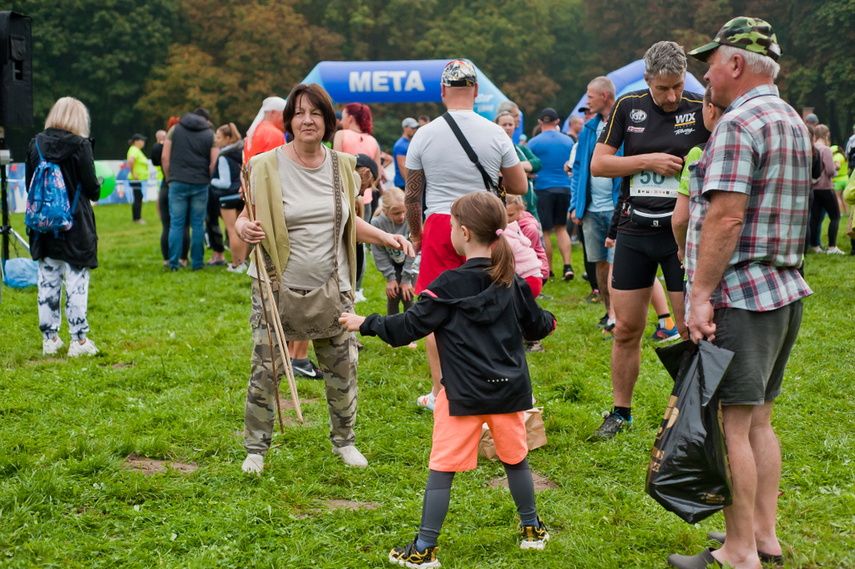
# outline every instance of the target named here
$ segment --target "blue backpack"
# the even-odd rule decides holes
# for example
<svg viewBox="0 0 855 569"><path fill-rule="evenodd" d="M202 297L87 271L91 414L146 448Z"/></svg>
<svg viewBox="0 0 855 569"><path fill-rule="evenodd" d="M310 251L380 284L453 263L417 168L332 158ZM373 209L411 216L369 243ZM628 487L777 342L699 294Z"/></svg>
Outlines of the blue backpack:
<svg viewBox="0 0 855 569"><path fill-rule="evenodd" d="M53 232L55 237L72 228L74 214L80 194L80 185L73 200L70 204L66 184L61 171L59 165L46 160L43 156L36 139L36 147L40 161L34 173L28 192L25 219L25 224L29 229L39 233Z"/></svg>

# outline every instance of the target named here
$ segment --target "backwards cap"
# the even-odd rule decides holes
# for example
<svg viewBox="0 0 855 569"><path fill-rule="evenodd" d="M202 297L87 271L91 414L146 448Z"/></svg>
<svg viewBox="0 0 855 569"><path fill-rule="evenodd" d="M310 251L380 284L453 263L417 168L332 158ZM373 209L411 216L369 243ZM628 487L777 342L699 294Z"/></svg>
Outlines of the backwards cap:
<svg viewBox="0 0 855 569"><path fill-rule="evenodd" d="M441 77L441 83L443 86L458 87L472 87L476 86L478 82L477 73L473 64L464 60L453 60L446 65Z"/></svg>

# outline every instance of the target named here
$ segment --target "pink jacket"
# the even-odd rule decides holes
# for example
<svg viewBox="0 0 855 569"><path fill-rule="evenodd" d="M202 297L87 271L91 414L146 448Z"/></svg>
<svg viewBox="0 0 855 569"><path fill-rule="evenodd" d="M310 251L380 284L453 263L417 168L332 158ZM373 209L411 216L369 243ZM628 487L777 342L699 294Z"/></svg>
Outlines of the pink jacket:
<svg viewBox="0 0 855 569"><path fill-rule="evenodd" d="M541 274L544 277L548 277L550 269L550 265L544 249L540 234L540 227L538 221L531 213L524 211L518 221L519 226L523 233L530 241L531 245L542 265Z"/></svg>
<svg viewBox="0 0 855 569"><path fill-rule="evenodd" d="M515 271L520 277L525 278L538 275L541 271L541 263L531 245L531 242L528 237L524 235L518 223L515 221L508 224L503 233L504 237L508 240L514 255L515 261Z"/></svg>

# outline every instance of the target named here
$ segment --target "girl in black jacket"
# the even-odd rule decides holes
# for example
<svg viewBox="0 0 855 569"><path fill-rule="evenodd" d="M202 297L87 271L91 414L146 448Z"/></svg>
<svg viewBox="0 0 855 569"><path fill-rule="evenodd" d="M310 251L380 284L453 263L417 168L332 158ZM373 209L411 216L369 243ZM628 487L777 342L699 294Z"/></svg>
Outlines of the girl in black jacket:
<svg viewBox="0 0 855 569"><path fill-rule="evenodd" d="M505 207L497 197L488 192L477 191L456 200L451 209L452 243L456 251L468 260L460 268L444 272L423 291L417 303L403 314L382 317L374 313L366 318L353 314L343 314L340 320L348 329L366 335L376 335L394 346L403 346L434 331L440 356L443 388L437 397L429 474L425 492L421 525L416 539L405 547L393 549L389 555L390 561L411 567L440 567L436 557L436 544L448 507L454 472L475 469L482 424L490 426L520 518L521 549L542 549L550 537L536 512L532 477L526 458L527 452L523 411L532 407L532 391L523 345L524 340L540 340L554 330L555 318L537 305L526 282L514 274L514 257L510 245L501 235L507 224Z"/></svg>
<svg viewBox="0 0 855 569"><path fill-rule="evenodd" d="M92 341L88 339L87 305L90 269L97 268L97 238L94 215L91 203L99 198L100 184L96 178L93 154L89 134L90 122L88 110L80 101L71 97L63 97L55 103L46 119L45 130L33 139L28 148L26 166L27 188L40 161L36 141L45 160L59 165L66 185L70 202L74 204L77 191L82 192L73 215L73 226L67 231L58 234L29 231L31 257L39 262L38 287L39 328L43 335L43 354L48 355L56 354L64 343L57 337L61 322L60 305L63 281L66 288L66 317L71 335L71 341L68 351L70 357L97 354L97 349Z"/></svg>

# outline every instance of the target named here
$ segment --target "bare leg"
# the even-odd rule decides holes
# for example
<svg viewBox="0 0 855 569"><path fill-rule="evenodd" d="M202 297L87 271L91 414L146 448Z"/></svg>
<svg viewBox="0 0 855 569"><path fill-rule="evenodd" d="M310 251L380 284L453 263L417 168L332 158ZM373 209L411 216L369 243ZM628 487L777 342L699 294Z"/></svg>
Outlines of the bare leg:
<svg viewBox="0 0 855 569"><path fill-rule="evenodd" d="M611 318L612 313L610 303L610 270L611 264L607 261L596 261L596 276L600 294L607 311Z"/></svg>
<svg viewBox="0 0 855 569"><path fill-rule="evenodd" d="M548 262L549 268L552 272L553 252L551 238L552 230L543 230L543 240L544 248ZM550 275L545 275L548 277Z"/></svg>
<svg viewBox="0 0 855 569"><path fill-rule="evenodd" d="M436 341L434 334L432 333L425 338L426 344L426 349L432 381L432 392L435 398L438 394L442 387L440 382L442 377L440 363Z"/></svg>
<svg viewBox="0 0 855 569"><path fill-rule="evenodd" d="M305 340L303 341L293 341L289 343L289 351L292 358L300 360L308 357L308 349L310 341Z"/></svg>
<svg viewBox="0 0 855 569"><path fill-rule="evenodd" d="M754 532L757 549L765 553L776 555L781 553L781 548L776 536L775 528L780 477L781 473L781 456L779 442L771 425L772 401L754 408L749 437L757 472L757 487L754 508Z"/></svg>
<svg viewBox="0 0 855 569"><path fill-rule="evenodd" d="M640 368L641 340L647 320L647 313L653 288L647 288L627 291L613 289L611 293L611 304L615 312L616 322L611 358L611 367L615 406L624 407L631 407L632 396Z"/></svg>
<svg viewBox="0 0 855 569"><path fill-rule="evenodd" d="M750 439L754 406L745 405L723 406L723 422L733 480L733 504L724 508L727 537L725 544L712 554L722 563L726 561L735 569L761 569L755 538L755 501L757 497L758 479L757 463Z"/></svg>
<svg viewBox="0 0 855 569"><path fill-rule="evenodd" d="M249 246L237 236L235 229L235 222L238 214L238 210L230 209L221 209L221 215L224 221L229 238L229 247L232 259L232 265L237 266L244 262L247 258L249 250Z"/></svg>
<svg viewBox="0 0 855 569"><path fill-rule="evenodd" d="M673 311L673 315L679 334L683 340L689 340L689 335L685 323L685 300L683 291L675 292L670 292L669 290L668 297L670 298Z"/></svg>
<svg viewBox="0 0 855 569"><path fill-rule="evenodd" d="M571 265L572 242L565 225L556 225L553 229L555 233L557 243L564 265Z"/></svg>
<svg viewBox="0 0 855 569"><path fill-rule="evenodd" d="M665 314L670 312L664 288L660 280L656 278L653 285L652 304L657 315Z"/></svg>

